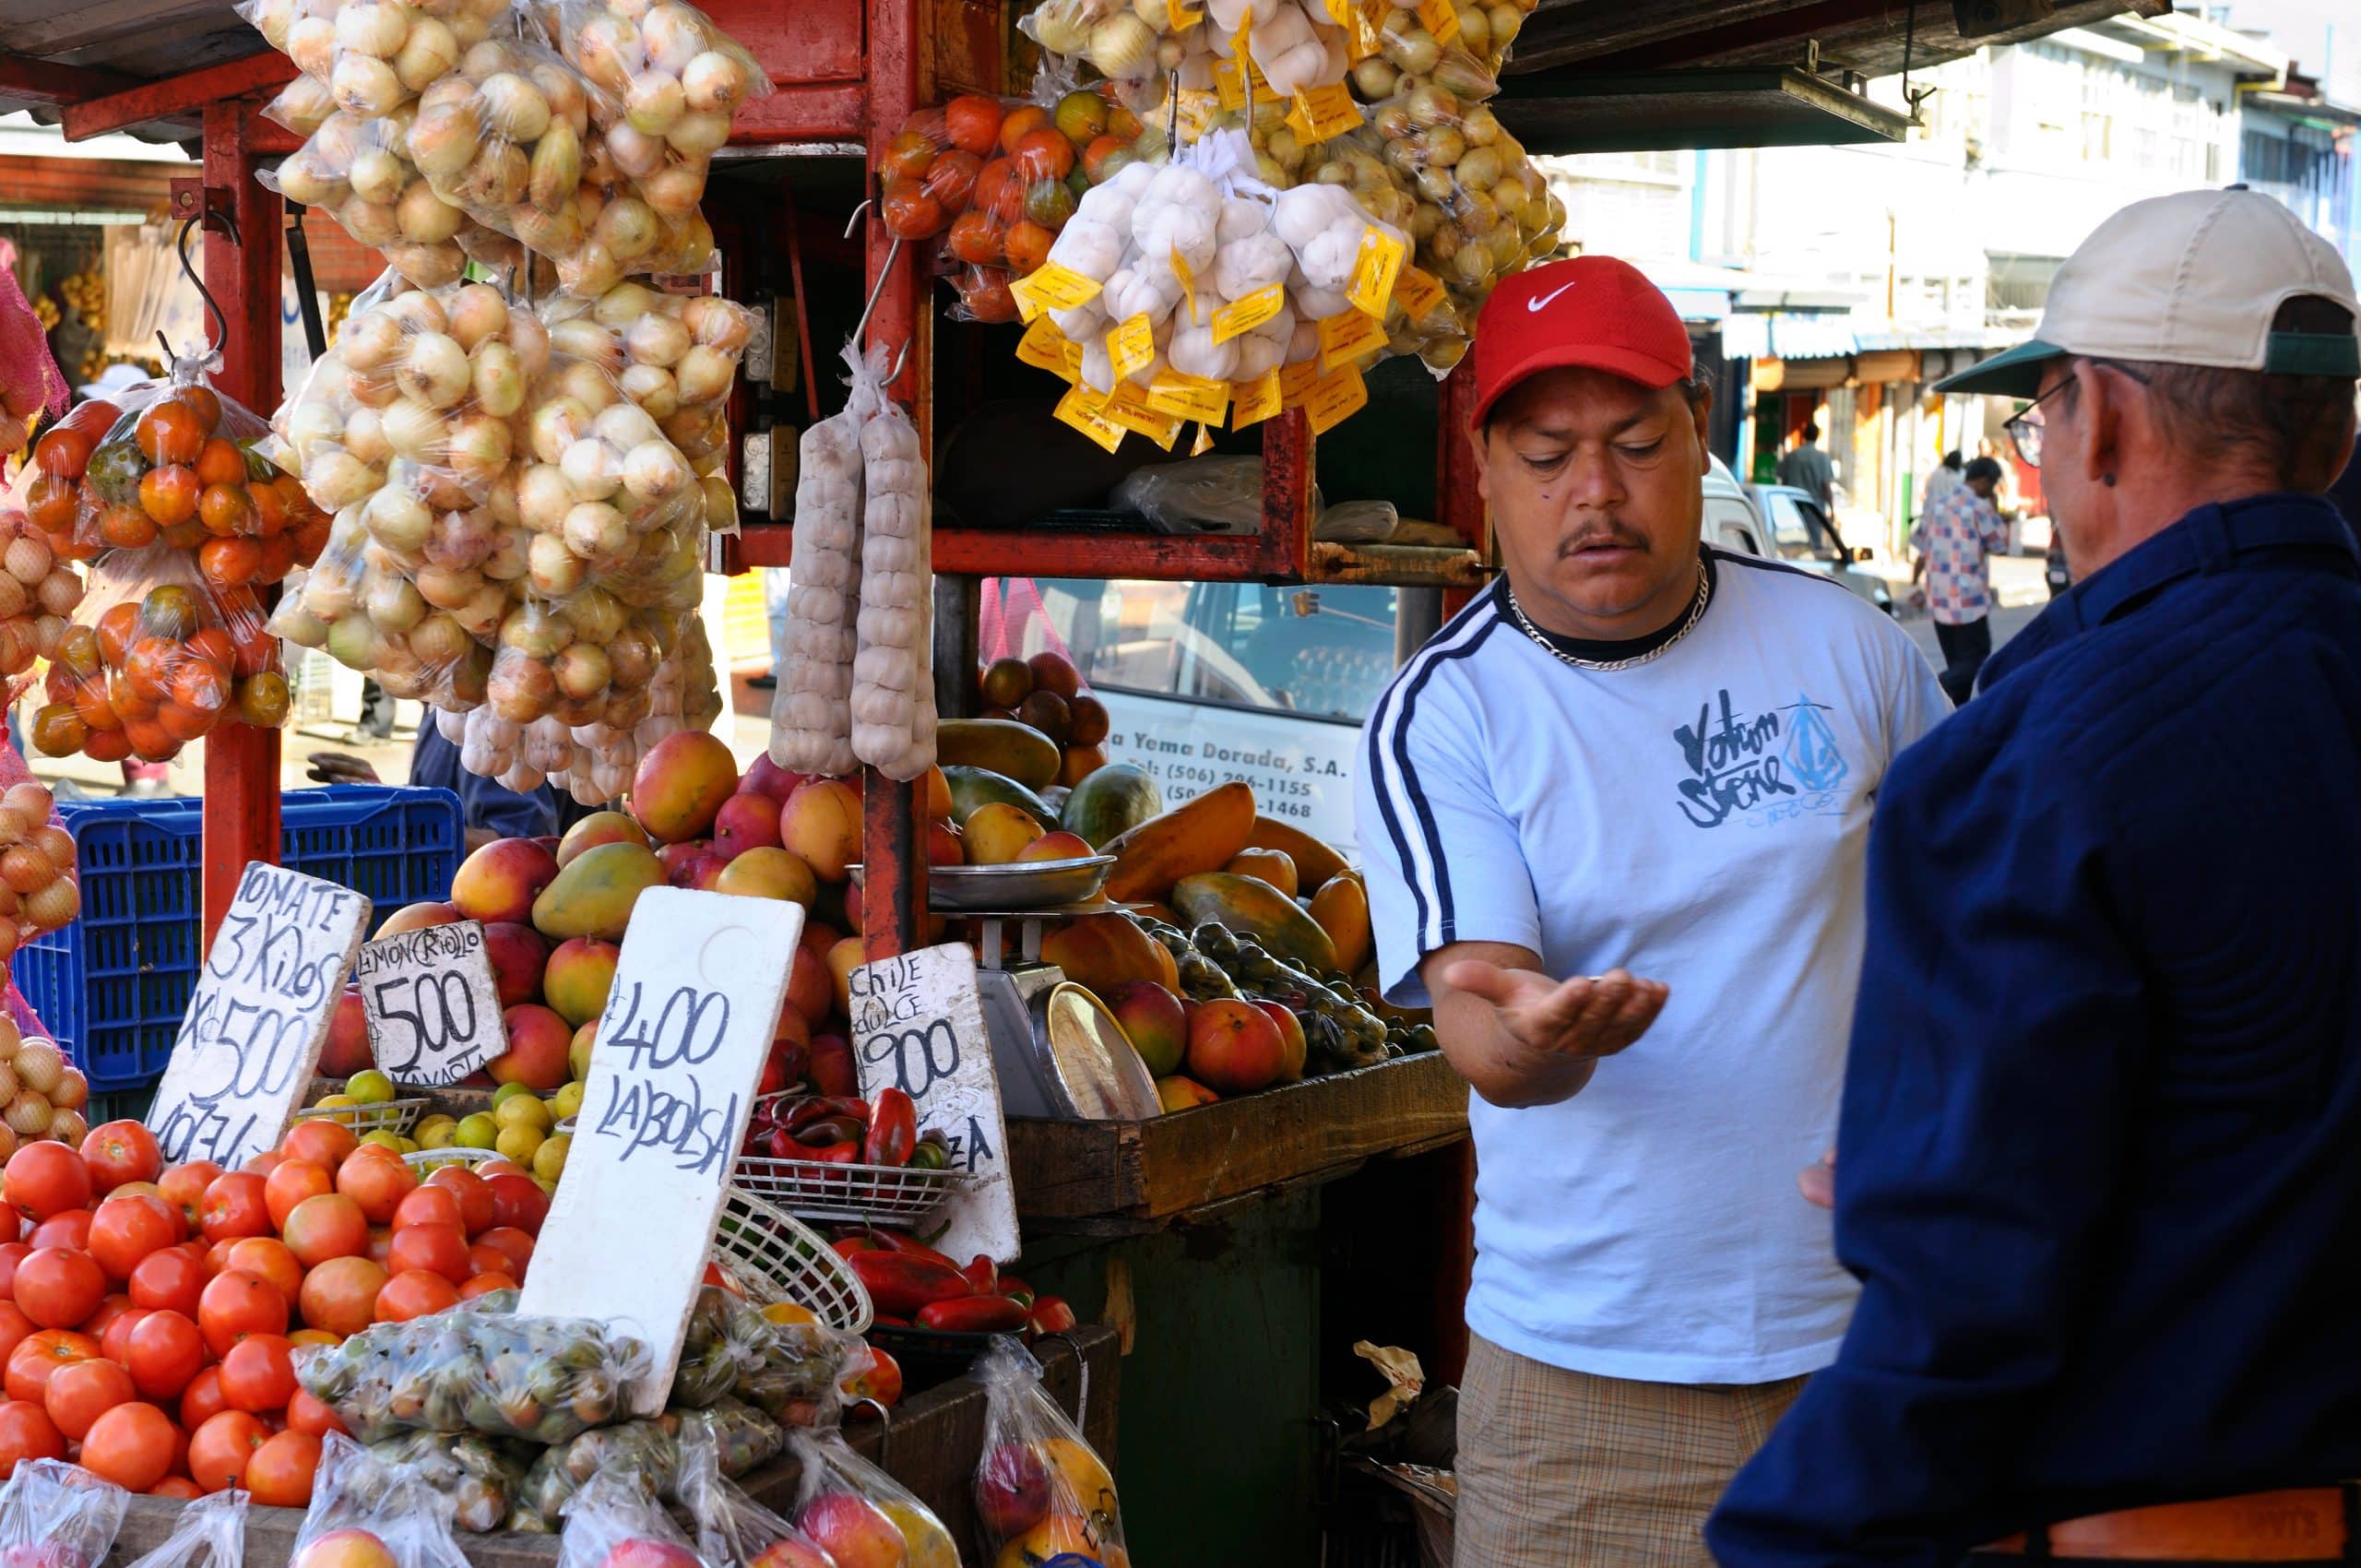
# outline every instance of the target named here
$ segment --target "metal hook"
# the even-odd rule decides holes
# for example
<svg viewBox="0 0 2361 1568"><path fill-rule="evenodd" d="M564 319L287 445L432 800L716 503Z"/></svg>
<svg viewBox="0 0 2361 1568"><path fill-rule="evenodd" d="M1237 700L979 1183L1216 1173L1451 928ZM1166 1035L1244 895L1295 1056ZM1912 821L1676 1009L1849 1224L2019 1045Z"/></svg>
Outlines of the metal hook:
<svg viewBox="0 0 2361 1568"><path fill-rule="evenodd" d="M193 215L183 222L176 244L178 261L184 275L197 291L213 324L214 331L208 350L217 350L228 340L226 316L206 285L199 271L190 261L188 241L192 232L206 219L201 215ZM211 215L219 219L233 244L242 244L233 216L225 211ZM169 357L173 352L160 329L158 336Z"/></svg>
<svg viewBox="0 0 2361 1568"><path fill-rule="evenodd" d="M865 334L886 281L898 256L903 242L899 236L892 238L888 252L851 335L856 343L865 343ZM868 208L873 204L872 198L866 198L855 208L842 237L849 240ZM888 385L899 379L907 363L910 345L907 339L893 369L884 379Z"/></svg>

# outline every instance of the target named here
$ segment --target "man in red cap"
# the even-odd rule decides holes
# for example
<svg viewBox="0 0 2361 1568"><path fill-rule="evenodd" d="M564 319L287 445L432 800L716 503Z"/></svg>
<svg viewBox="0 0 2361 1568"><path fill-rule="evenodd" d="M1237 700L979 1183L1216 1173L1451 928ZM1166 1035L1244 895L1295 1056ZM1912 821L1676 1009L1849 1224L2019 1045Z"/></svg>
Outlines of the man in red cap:
<svg viewBox="0 0 2361 1568"><path fill-rule="evenodd" d="M1505 576L1406 665L1370 718L1357 803L1384 989L1396 1004L1432 1004L1443 1051L1468 1081L1479 1166L1469 1358L1460 1401L1458 1562L1490 1568L1689 1568L1707 1562L1700 1527L1726 1482L1843 1337L1855 1288L1833 1260L1825 1219L1778 1189L1831 1140L1863 934L1863 865L1871 804L1891 759L1950 710L1931 670L1904 633L1834 582L1779 564L1700 545L1710 390L1695 378L1687 331L1664 295L1627 264L1594 255L1546 266L1502 283L1477 323L1474 440Z"/></svg>

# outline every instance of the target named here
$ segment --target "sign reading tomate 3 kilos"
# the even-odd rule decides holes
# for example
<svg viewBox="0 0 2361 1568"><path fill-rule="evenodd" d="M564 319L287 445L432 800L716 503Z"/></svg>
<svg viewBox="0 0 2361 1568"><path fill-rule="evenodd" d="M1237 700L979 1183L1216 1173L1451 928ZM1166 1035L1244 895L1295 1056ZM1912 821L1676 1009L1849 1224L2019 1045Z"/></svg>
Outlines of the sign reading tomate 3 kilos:
<svg viewBox="0 0 2361 1568"><path fill-rule="evenodd" d="M505 1031L481 923L471 921L410 930L363 944L354 969L375 1063L398 1084L437 1087L457 1083L506 1050Z"/></svg>
<svg viewBox="0 0 2361 1568"><path fill-rule="evenodd" d="M335 1004L372 913L371 900L350 890L277 866L254 861L248 865L207 957L147 1123L168 1161L210 1160L231 1170L276 1145L309 1085Z"/></svg>

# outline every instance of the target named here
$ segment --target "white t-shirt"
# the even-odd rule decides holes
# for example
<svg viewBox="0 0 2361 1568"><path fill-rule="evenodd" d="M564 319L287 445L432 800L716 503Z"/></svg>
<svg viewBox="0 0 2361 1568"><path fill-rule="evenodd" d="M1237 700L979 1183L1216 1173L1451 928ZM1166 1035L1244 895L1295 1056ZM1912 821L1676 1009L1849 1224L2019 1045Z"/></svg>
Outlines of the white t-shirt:
<svg viewBox="0 0 2361 1568"><path fill-rule="evenodd" d="M1760 1383L1802 1374L1833 1361L1856 1291L1833 1256L1828 1215L1800 1200L1793 1178L1831 1144L1864 937L1863 877L1872 802L1891 759L1951 710L1933 672L1906 633L1838 584L1788 566L1708 550L1714 590L1699 624L1653 661L1613 672L1570 668L1520 629L1497 587L1456 617L1401 670L1368 722L1356 800L1383 988L1398 1004L1426 1002L1418 961L1454 941L1493 941L1534 949L1552 977L1598 973L1618 966L1670 987L1655 1025L1566 1102L1513 1111L1470 1099L1478 1168L1471 1329L1527 1358L1598 1375L1670 1383Z"/></svg>

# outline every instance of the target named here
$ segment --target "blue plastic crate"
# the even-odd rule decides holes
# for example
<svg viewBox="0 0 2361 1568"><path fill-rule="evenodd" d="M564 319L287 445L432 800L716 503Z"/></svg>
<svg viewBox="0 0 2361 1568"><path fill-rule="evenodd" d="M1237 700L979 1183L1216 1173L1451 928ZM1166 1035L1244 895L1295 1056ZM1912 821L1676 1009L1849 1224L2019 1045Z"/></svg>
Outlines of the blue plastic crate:
<svg viewBox="0 0 2361 1568"><path fill-rule="evenodd" d="M82 909L76 922L29 944L13 960L15 982L95 1090L121 1090L151 1085L162 1075L198 971L202 804L193 798L59 802L60 814L77 840ZM282 795L283 864L371 897L380 920L404 903L446 898L462 850L462 813L457 796L447 790L343 784Z"/></svg>

